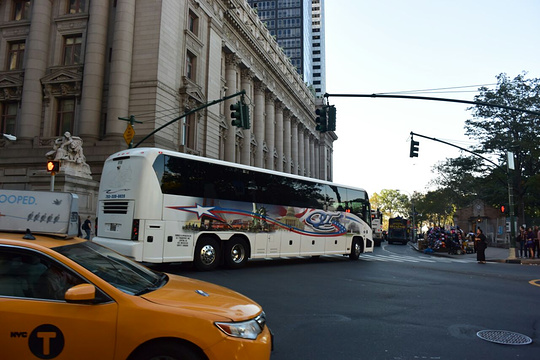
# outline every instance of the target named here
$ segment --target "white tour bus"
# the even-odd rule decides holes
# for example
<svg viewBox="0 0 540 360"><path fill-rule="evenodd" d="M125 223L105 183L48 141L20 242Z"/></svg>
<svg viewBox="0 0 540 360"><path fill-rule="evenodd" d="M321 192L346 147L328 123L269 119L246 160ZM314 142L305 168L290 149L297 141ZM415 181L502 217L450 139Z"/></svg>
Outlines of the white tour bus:
<svg viewBox="0 0 540 360"><path fill-rule="evenodd" d="M105 162L100 183L98 208L97 235L93 240L141 262L157 263L193 261L198 270L210 270L222 263L233 268L242 267L249 258L263 258L341 254L357 260L361 253L373 251L373 244L369 199L367 193L361 189L341 186L328 182L155 148L135 148L114 153Z"/></svg>
<svg viewBox="0 0 540 360"><path fill-rule="evenodd" d="M382 231L383 216L381 212L377 209L377 210L372 209L371 212L371 220L373 239L375 243L375 246L380 246L382 241L383 241L383 229Z"/></svg>

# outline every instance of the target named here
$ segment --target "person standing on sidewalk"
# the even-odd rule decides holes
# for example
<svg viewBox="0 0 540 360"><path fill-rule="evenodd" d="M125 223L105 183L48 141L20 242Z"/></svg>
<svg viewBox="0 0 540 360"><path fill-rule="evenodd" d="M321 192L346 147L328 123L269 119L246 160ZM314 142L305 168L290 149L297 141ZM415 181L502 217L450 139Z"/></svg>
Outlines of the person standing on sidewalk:
<svg viewBox="0 0 540 360"><path fill-rule="evenodd" d="M527 232L526 247L527 253L529 258L533 259L534 258L535 240L534 242L537 233L533 232L533 228L529 227Z"/></svg>
<svg viewBox="0 0 540 360"><path fill-rule="evenodd" d="M534 229L534 238L535 236L534 242L534 246L533 257L534 259L534 254L536 254L536 258L540 258L540 230L538 226L535 226Z"/></svg>
<svg viewBox="0 0 540 360"><path fill-rule="evenodd" d="M522 258L526 255L525 243L526 241L526 232L525 227L523 224L521 227L520 225L519 233L516 238L517 243L518 241L519 247L519 257Z"/></svg>
<svg viewBox="0 0 540 360"><path fill-rule="evenodd" d="M82 230L84 230L86 234L85 239L90 240L91 230L91 223L90 216L88 216L86 220L84 222L82 226Z"/></svg>
<svg viewBox="0 0 540 360"><path fill-rule="evenodd" d="M477 259L478 263L484 264L486 263L485 252L485 251L487 247L487 239L480 227L478 227L475 239L475 241L477 252Z"/></svg>

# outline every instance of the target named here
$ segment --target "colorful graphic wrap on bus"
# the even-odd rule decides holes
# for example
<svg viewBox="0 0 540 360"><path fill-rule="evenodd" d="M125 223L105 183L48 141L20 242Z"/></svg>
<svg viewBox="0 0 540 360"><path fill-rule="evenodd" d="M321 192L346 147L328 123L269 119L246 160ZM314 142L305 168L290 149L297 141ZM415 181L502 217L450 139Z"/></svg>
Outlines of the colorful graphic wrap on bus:
<svg viewBox="0 0 540 360"><path fill-rule="evenodd" d="M350 227L360 227L361 221L354 215L346 212L328 211L313 209L302 209L298 212L292 211L292 209L284 209L286 215L281 216L276 212L276 216L272 216L266 207L258 207L254 206L254 211L249 211L218 206L204 206L197 203L193 206L170 206L167 208L192 213L197 215L197 221L205 218L218 221L226 225L231 228L242 225L242 219L228 220L224 219L224 215L237 215L253 219L253 223L263 222L275 229L279 228L303 235L322 237L345 235ZM303 225L313 230L303 229L298 226ZM270 206L267 208L274 208Z"/></svg>

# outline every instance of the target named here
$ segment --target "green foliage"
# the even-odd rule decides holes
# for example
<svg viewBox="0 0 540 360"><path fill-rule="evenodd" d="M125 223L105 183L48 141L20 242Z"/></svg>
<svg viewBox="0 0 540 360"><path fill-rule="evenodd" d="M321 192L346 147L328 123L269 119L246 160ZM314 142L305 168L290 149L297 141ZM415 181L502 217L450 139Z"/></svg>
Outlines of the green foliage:
<svg viewBox="0 0 540 360"><path fill-rule="evenodd" d="M473 119L466 121L466 134L479 142L476 152L497 155L503 168L506 163L506 151L513 151L515 158L515 170L511 172L511 179L514 189L514 197L517 208L517 215L525 221L525 211L536 213L535 206L531 206L531 202L536 202L540 195L536 180L540 170L540 116L534 115L519 111L497 108L481 105L472 106ZM491 90L484 87L480 88L480 94L475 97L475 101L487 103L511 106L517 108L534 111L540 111L540 79L525 79L526 73L522 73L513 79L508 78L506 74L497 75L498 84L496 90ZM486 196L485 200L494 203L494 195L503 194L502 185L497 186L492 182L501 177L502 170L493 170L484 177L484 182L479 184L478 193ZM485 190L492 186L492 193Z"/></svg>

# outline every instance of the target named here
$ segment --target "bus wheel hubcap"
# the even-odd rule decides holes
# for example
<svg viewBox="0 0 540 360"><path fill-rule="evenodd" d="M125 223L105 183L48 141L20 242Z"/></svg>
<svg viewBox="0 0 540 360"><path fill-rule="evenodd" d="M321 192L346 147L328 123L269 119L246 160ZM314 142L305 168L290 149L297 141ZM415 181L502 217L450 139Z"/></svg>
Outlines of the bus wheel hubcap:
<svg viewBox="0 0 540 360"><path fill-rule="evenodd" d="M357 243L355 243L355 253L356 255L360 255L361 251L360 245Z"/></svg>
<svg viewBox="0 0 540 360"><path fill-rule="evenodd" d="M239 263L243 261L244 257L244 250L242 246L238 244L235 244L231 250L231 258L235 263Z"/></svg>
<svg viewBox="0 0 540 360"><path fill-rule="evenodd" d="M216 253L214 248L210 245L206 245L202 247L200 255L201 260L205 265L211 264L215 261L216 257Z"/></svg>

